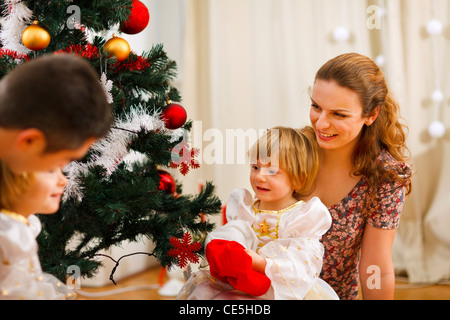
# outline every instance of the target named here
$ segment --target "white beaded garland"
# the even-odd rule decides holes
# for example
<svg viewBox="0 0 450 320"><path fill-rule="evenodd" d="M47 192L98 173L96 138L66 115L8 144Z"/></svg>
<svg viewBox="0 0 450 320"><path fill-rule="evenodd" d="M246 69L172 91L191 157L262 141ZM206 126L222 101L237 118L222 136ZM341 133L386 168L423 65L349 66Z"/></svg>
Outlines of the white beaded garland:
<svg viewBox="0 0 450 320"><path fill-rule="evenodd" d="M379 54L381 55L378 55L375 59L376 64L380 67L384 67L386 63L386 59L384 55L383 54Z"/></svg>
<svg viewBox="0 0 450 320"><path fill-rule="evenodd" d="M431 137L437 138L441 138L445 135L446 129L443 123L439 121L433 121L429 126L428 131Z"/></svg>
<svg viewBox="0 0 450 320"><path fill-rule="evenodd" d="M437 89L432 93L431 97L432 101L436 103L441 103L444 99L444 95L442 91L438 89Z"/></svg>
<svg viewBox="0 0 450 320"><path fill-rule="evenodd" d="M345 42L349 40L350 38L350 33L349 29L343 26L338 26L340 27L335 28L333 32L333 39L338 42Z"/></svg>
<svg viewBox="0 0 450 320"><path fill-rule="evenodd" d="M443 31L443 25L440 21L436 19L433 19L429 21L426 26L427 33L430 35L440 35Z"/></svg>

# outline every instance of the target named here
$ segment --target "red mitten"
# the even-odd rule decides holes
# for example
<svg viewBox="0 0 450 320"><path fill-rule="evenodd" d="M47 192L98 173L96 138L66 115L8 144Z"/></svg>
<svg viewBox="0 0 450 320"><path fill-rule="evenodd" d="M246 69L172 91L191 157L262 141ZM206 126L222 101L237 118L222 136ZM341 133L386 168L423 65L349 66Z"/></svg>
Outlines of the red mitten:
<svg viewBox="0 0 450 320"><path fill-rule="evenodd" d="M267 276L252 269L252 258L245 252L245 248L240 244L234 241L218 240L213 240L206 246L206 257L209 263L211 275L216 278L233 286L234 288L255 296L259 296L265 294L270 287L271 283L270 279Z"/></svg>

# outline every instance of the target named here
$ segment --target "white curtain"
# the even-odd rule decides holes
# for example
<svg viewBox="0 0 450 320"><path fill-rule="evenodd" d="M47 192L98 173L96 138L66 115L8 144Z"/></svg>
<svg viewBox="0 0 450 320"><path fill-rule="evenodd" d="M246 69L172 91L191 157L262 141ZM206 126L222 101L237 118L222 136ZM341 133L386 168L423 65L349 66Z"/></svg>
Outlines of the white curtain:
<svg viewBox="0 0 450 320"><path fill-rule="evenodd" d="M213 181L222 200L226 201L231 190L237 187L250 188L248 165L238 163L237 152L244 152L230 139L235 135L279 125L301 127L309 124L309 99L308 90L313 84L315 72L328 60L344 52L359 52L375 59L382 54L385 61L384 70L391 90L401 105L402 115L410 129L408 141L411 150L415 172L413 193L407 200L394 249L394 261L397 269L406 271L412 282L433 282L450 278L450 200L448 194L450 190L450 63L449 59L450 17L450 1L445 0L187 0L182 87L183 102L192 120L196 121L192 134L193 144L202 149L201 168L179 178L184 185L185 193L197 192L198 179ZM439 139L430 137L427 130L436 115L447 128L447 134ZM437 19L445 25L442 34L431 37L424 26L432 19ZM445 97L438 110L430 101L430 95L436 88L438 82ZM349 40L340 42L332 35L339 26L350 32ZM230 159L233 151L236 159L226 164L227 154ZM384 10L386 14L379 16L373 15Z"/></svg>

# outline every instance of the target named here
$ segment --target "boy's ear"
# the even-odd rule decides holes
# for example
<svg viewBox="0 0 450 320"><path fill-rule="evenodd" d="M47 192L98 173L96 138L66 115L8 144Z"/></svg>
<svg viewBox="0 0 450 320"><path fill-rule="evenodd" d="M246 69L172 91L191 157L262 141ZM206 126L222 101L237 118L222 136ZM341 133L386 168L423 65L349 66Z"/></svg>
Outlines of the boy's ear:
<svg viewBox="0 0 450 320"><path fill-rule="evenodd" d="M23 130L17 135L16 140L16 146L19 150L24 151L32 151L36 152L43 153L46 147L46 139L45 135L41 130L33 128Z"/></svg>

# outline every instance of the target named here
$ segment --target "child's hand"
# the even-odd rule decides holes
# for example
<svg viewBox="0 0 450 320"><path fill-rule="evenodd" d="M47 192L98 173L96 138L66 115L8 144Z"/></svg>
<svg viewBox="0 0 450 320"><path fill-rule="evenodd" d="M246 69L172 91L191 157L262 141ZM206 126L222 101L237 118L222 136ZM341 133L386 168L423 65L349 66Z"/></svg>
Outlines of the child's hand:
<svg viewBox="0 0 450 320"><path fill-rule="evenodd" d="M246 248L246 252L252 259L252 269L260 273L265 274L265 269L267 264L266 259L260 256L255 252L251 250L247 249Z"/></svg>

